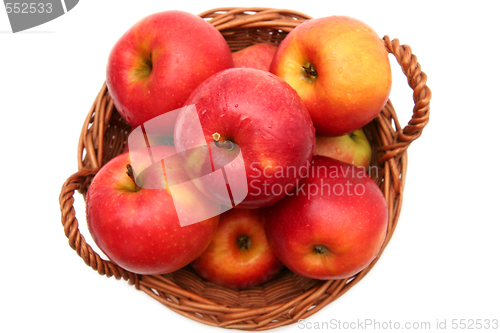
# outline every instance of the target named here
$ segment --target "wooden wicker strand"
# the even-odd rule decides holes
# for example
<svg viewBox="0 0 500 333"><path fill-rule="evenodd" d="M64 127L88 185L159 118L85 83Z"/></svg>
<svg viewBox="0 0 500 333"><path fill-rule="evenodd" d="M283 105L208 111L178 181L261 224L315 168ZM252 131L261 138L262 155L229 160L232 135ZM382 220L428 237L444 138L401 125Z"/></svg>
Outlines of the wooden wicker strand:
<svg viewBox="0 0 500 333"><path fill-rule="evenodd" d="M413 89L413 99L415 104L412 117L406 126L402 129L398 129L397 134L392 142L385 145L381 149L385 151L385 155L381 157L381 163L399 155L408 148L409 144L418 138L422 133L423 128L428 124L430 112L430 100L432 95L431 90L426 86L427 78L425 73L421 71L421 66L417 61L417 57L412 54L411 47L407 45L400 45L399 40L395 39L391 41L387 35L383 39L388 52L393 54L407 77L409 86ZM393 118L395 118L395 112L392 112Z"/></svg>
<svg viewBox="0 0 500 333"><path fill-rule="evenodd" d="M431 92L426 84L427 77L408 45L401 45L397 39L392 40L387 35L382 39L388 52L395 56L413 92L413 115L406 126L402 127L390 99L377 117L364 128L373 148L372 164L377 172L371 176L384 193L389 208L389 221L386 238L378 256L369 266L352 278L334 281L319 281L299 276L286 269L272 280L260 286L238 291L222 287L204 280L188 267L166 275L142 276L126 271L108 260L104 260L95 252L80 233L74 207L74 194L77 190L85 197L89 185L98 170L112 158L122 152L130 127L118 114L105 84L101 87L83 124L78 143L78 171L64 182L59 199L62 225L70 246L85 263L101 275L125 280L175 312L206 325L245 330L266 330L294 323L312 315L343 295L366 275L376 264L394 233L400 215L408 160L407 151L410 144L418 138L429 121ZM232 51L260 42L278 43L296 26L311 17L294 11L255 7L243 8L230 7L211 10L199 15L221 31Z"/></svg>
<svg viewBox="0 0 500 333"><path fill-rule="evenodd" d="M100 274L109 277L113 276L117 279L122 278L129 281L130 284L135 284L139 289L139 280L138 275L127 271L107 260L101 259L99 255L95 253L89 244L85 240L84 236L80 233L77 220L75 216L75 210L73 206L74 200L74 191L80 189L84 179L91 175L95 175L98 169L83 168L68 178L63 185L59 200L61 208L62 223L64 228L65 234L69 241L70 247L76 251L79 256L83 259L86 264L95 270Z"/></svg>

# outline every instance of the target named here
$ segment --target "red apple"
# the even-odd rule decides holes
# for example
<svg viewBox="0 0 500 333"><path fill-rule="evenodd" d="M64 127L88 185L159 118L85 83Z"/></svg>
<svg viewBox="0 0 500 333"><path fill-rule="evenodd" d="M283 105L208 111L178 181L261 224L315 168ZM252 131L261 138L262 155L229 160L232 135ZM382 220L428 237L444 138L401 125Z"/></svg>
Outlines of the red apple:
<svg viewBox="0 0 500 333"><path fill-rule="evenodd" d="M196 183L199 189L209 197L225 205L247 208L257 208L273 204L282 198L296 186L301 172L309 167L314 147L314 127L304 104L293 88L273 74L252 68L235 68L219 72L201 84L189 97L184 108L179 113L174 132L174 141L176 148L185 162L185 170Z"/></svg>
<svg viewBox="0 0 500 333"><path fill-rule="evenodd" d="M232 53L234 65L234 67L247 67L269 71L272 60L275 54L277 49L277 45L271 43L265 42L267 43L260 43L254 44L243 49Z"/></svg>
<svg viewBox="0 0 500 333"><path fill-rule="evenodd" d="M143 151L135 151L131 162L131 154L124 153L114 158L103 166L95 176L89 187L86 199L86 211L89 230L96 244L110 260L126 270L139 274L164 274L177 270L190 263L207 248L215 232L219 218L215 206L191 184L185 185L174 203L171 183L182 183L187 179L174 148L170 146L157 146ZM201 222L181 227L179 217L187 212ZM169 158L162 162L151 165L149 152L154 156L164 156ZM164 166L168 174L168 183L166 183L164 176ZM135 179L140 180L142 188L138 186ZM139 175L135 170L144 170Z"/></svg>
<svg viewBox="0 0 500 333"><path fill-rule="evenodd" d="M191 263L192 267L205 279L220 285L235 289L245 289L261 284L276 276L284 266L276 257L269 245L264 230L264 223L261 210L257 209L252 210L246 209L233 209L221 214L217 230L212 241L206 251Z"/></svg>
<svg viewBox="0 0 500 333"><path fill-rule="evenodd" d="M371 161L372 150L369 142L362 128L351 133L336 137L329 137L317 135L316 138L316 144L314 152L314 155L319 155L333 158L341 161L361 168L368 172Z"/></svg>
<svg viewBox="0 0 500 333"><path fill-rule="evenodd" d="M324 280L349 278L356 274L366 267L376 258L386 237L388 221L388 208L382 192L373 180L361 169L327 157L315 156L308 174L291 195L266 209L266 234L269 242L279 260L295 273L306 277Z"/></svg>
<svg viewBox="0 0 500 333"><path fill-rule="evenodd" d="M325 136L340 136L361 128L376 117L388 100L392 82L391 69L387 51L380 37L366 24L356 19L343 16L330 16L306 21L291 31L280 44L271 65L270 71L282 78L294 88L305 102L310 113L318 134Z"/></svg>
<svg viewBox="0 0 500 333"><path fill-rule="evenodd" d="M181 107L191 92L205 79L219 71L233 66L232 56L229 48L220 32L202 18L190 13L172 10L149 15L134 24L116 43L110 53L107 66L106 80L109 92L119 113L134 128L157 116ZM168 125L166 131L172 133L173 123Z"/></svg>

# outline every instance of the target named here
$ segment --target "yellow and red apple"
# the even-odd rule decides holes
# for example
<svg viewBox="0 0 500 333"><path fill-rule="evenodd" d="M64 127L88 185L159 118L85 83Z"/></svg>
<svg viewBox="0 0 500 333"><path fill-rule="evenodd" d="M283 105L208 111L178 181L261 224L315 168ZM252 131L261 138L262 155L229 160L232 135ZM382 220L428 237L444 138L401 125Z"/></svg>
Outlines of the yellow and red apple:
<svg viewBox="0 0 500 333"><path fill-rule="evenodd" d="M246 289L264 283L278 274L284 265L279 261L269 245L265 234L263 217L261 209L232 209L221 214L217 230L207 250L190 264L200 276L214 283L235 289Z"/></svg>
<svg viewBox="0 0 500 333"><path fill-rule="evenodd" d="M366 24L356 19L343 16L330 16L306 21L291 31L280 44L269 70L283 79L291 85L305 102L313 120L317 133L324 136L338 136L350 133L361 128L376 117L388 100L392 82L391 70L387 51L380 37Z"/></svg>
<svg viewBox="0 0 500 333"><path fill-rule="evenodd" d="M334 137L316 135L316 144L314 154L315 155L330 157L363 169L368 172L371 161L372 153L371 145L366 136L362 128L351 133L340 136Z"/></svg>

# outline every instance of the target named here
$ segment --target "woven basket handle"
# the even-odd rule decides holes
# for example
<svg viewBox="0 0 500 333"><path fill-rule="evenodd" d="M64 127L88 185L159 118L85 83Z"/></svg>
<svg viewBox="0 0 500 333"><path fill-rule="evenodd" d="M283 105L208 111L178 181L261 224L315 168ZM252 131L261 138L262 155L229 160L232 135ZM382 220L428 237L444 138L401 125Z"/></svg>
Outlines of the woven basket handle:
<svg viewBox="0 0 500 333"><path fill-rule="evenodd" d="M59 200L61 211L61 221L63 225L65 234L69 241L70 247L76 251L79 256L83 259L86 264L95 270L101 275L105 275L109 277L113 276L117 279L122 278L129 281L129 283L139 289L139 276L123 269L108 260L103 260L98 254L94 252L92 248L86 241L83 235L80 233L78 221L75 215L75 210L73 206L74 202L74 195L75 191L81 189L82 185L87 181L89 176L97 174L98 168L84 168L69 177L65 182L62 187Z"/></svg>
<svg viewBox="0 0 500 333"><path fill-rule="evenodd" d="M426 84L427 78L426 74L422 72L420 64L417 61L417 57L413 54L410 46L400 44L398 39L390 40L389 36L384 36L383 41L388 52L394 55L403 72L407 78L409 86L413 91L413 99L414 103L413 114L407 125L403 129L400 125L391 103L389 102L382 112L389 113L395 124L395 136L393 127L385 119L384 123L381 116L377 118L386 135L382 135L383 146L380 149L384 152L379 162L383 163L393 158L401 155L413 141L420 137L424 128L429 123L431 91Z"/></svg>

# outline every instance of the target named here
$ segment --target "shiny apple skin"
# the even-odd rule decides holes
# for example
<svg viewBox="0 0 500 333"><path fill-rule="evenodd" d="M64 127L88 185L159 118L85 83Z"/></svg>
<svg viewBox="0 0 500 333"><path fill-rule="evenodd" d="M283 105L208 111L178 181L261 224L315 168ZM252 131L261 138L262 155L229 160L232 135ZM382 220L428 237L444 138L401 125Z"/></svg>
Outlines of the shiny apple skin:
<svg viewBox="0 0 500 333"><path fill-rule="evenodd" d="M244 173L247 177L239 178L235 187L248 187L248 195L236 206L244 208L257 208L271 205L282 198L295 187L301 178L301 170L307 170L311 161L315 143L315 131L309 114L303 102L293 88L273 74L260 70L249 68L235 68L219 72L201 84L190 96L184 106L193 105L197 112L179 112L174 133L174 142L184 161L186 171L194 180L208 171L224 168L227 175ZM223 198L227 190L226 184L217 180L205 179L196 184L202 192L225 205L232 206ZM214 133L220 134L220 142L230 141L235 143L240 150L230 151L214 148ZM202 145L209 146L210 150L193 149ZM242 159L238 160L233 158L241 151ZM200 123L204 135L199 135ZM240 190L233 187L232 191Z"/></svg>
<svg viewBox="0 0 500 333"><path fill-rule="evenodd" d="M95 243L113 263L131 272L139 274L166 274L186 266L202 253L208 246L216 230L219 217L218 215L181 228L176 209L184 209L201 216L214 208L193 185L184 198L183 203L180 207L175 207L168 186L166 188L162 168L154 167L149 171L147 184L157 189L145 188L138 189L134 180L127 175L127 164L130 164L130 153L124 153L112 159L101 168L90 184L86 198L86 214L89 231ZM183 181L187 178L178 160L170 164L174 171L170 172L173 181ZM156 154L165 153L175 158L175 149L170 146L151 146L151 151ZM138 163L149 163L149 153L145 151L142 158Z"/></svg>
<svg viewBox="0 0 500 333"><path fill-rule="evenodd" d="M306 104L312 118L318 134L325 136L338 136L350 133L364 126L376 117L388 100L392 84L392 74L387 50L382 40L369 25L355 18L344 16L329 16L309 20L294 28L280 44L270 68L271 72L277 75L294 87ZM303 67L313 66L317 75L308 77Z"/></svg>
<svg viewBox="0 0 500 333"><path fill-rule="evenodd" d="M388 208L383 193L373 180L361 169L327 157L315 156L308 177L303 179L296 192L270 207L266 208L266 235L273 250L282 263L295 273L310 278L325 280L334 280L352 277L370 264L378 255L386 237L388 222ZM317 251L323 247L327 251Z"/></svg>
<svg viewBox="0 0 500 333"><path fill-rule="evenodd" d="M221 70L233 67L233 61L229 47L220 32L210 24L194 14L176 10L169 10L148 15L136 23L123 34L110 51L106 71L106 81L109 92L120 115L134 128L155 117L181 107L191 92L205 79ZM166 129L166 134L171 135L174 124L172 123ZM148 62L152 68L148 75Z"/></svg>
<svg viewBox="0 0 500 333"><path fill-rule="evenodd" d="M190 265L204 278L219 285L234 289L244 289L259 285L268 281L277 275L283 269L283 264L279 261L269 245L265 234L263 217L260 209L233 209L221 214L217 230L208 249ZM243 236L249 238L248 248L239 246L238 239Z"/></svg>
<svg viewBox="0 0 500 333"><path fill-rule="evenodd" d="M371 145L366 136L362 128L351 133L336 137L316 136L316 144L314 154L333 158L346 163L362 168L369 173L370 171L370 165L372 158L372 150Z"/></svg>

